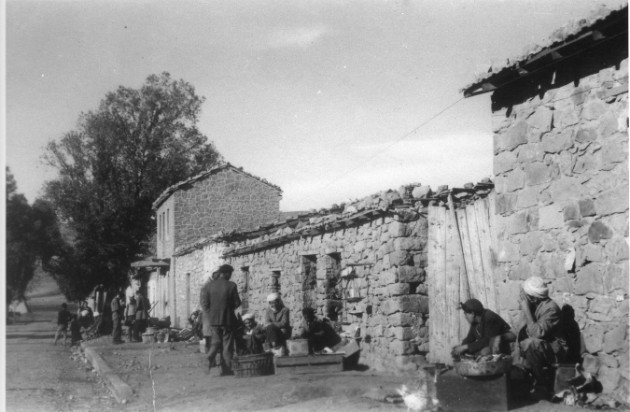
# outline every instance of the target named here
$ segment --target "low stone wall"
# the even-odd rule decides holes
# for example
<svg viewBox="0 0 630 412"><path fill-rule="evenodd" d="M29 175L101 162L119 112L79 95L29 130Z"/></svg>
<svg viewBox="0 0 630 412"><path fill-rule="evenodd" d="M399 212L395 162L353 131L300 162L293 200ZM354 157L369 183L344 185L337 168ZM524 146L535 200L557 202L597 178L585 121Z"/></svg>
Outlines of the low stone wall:
<svg viewBox="0 0 630 412"><path fill-rule="evenodd" d="M578 86L571 82L494 113L495 143L495 160L494 164L499 245L498 294L502 310L510 316L514 325L522 324L517 304L520 282L532 275L539 275L549 282L553 298L561 305L569 305L575 310L575 318L583 335L586 351L597 356L600 365L597 371L605 392L627 403L629 382L628 349L628 119L627 93L628 73L626 58L616 67L609 67L581 79Z"/></svg>
<svg viewBox="0 0 630 412"><path fill-rule="evenodd" d="M413 221L400 221L400 217L393 213L342 229L330 231L312 236L305 236L280 245L238 255L238 248L254 244L261 239L232 244L232 255L226 260L237 269L233 278L237 283L242 296L247 300L248 311L256 314L259 320L264 319L267 294L279 289L285 304L290 310L292 325L301 323L301 309L307 306L316 308L319 316L337 317L345 332L361 338L362 362L380 370L415 368L425 360L423 355L428 349L428 333L426 323L428 315L428 300L425 280L427 229L426 219L419 214Z"/></svg>

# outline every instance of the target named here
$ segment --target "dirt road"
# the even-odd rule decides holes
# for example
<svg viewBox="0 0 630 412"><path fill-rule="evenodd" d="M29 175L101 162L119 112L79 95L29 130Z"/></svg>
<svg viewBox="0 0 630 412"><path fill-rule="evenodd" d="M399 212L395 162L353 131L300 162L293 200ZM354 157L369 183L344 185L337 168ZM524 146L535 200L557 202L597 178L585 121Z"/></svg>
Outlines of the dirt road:
<svg viewBox="0 0 630 412"><path fill-rule="evenodd" d="M120 411L119 406L96 374L91 371L91 366L82 362L73 352L71 348L60 343L52 345L56 328L56 314L59 306L64 300L55 283L49 278L42 278L30 295L27 301L33 313L17 317L17 322L6 326L6 411Z"/></svg>

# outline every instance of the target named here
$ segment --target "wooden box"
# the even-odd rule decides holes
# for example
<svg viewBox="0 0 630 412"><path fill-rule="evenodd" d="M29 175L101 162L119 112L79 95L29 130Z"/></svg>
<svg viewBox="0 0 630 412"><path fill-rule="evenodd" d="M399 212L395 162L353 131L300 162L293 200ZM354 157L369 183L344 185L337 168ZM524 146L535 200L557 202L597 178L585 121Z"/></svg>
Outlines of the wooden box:
<svg viewBox="0 0 630 412"><path fill-rule="evenodd" d="M320 355L304 355L275 357L275 368L276 374L314 373L331 372L343 371L343 360L344 354L324 354Z"/></svg>
<svg viewBox="0 0 630 412"><path fill-rule="evenodd" d="M441 407L445 410L467 412L508 411L508 376L505 374L497 376L473 377L462 377L454 371L449 371L438 376L437 385L437 396L440 402Z"/></svg>
<svg viewBox="0 0 630 412"><path fill-rule="evenodd" d="M309 355L309 345L307 339L295 339L293 340L287 340L287 346L289 355L293 356L298 355Z"/></svg>

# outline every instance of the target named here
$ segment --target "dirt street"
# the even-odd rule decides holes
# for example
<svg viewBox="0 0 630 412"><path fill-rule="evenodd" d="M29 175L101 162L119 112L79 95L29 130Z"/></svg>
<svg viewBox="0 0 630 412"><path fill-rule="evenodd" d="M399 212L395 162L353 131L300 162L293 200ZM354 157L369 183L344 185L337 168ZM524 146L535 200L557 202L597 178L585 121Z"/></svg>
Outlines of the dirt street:
<svg viewBox="0 0 630 412"><path fill-rule="evenodd" d="M388 403L385 399L404 383L411 386L418 382L418 373L388 375L369 370L295 375L287 374L247 378L219 377L216 370L206 374L206 355L199 353L199 344L187 344L183 342L154 344L132 343L112 345L109 335L84 343L97 353L133 391L134 397L126 404L118 404L99 376L93 372L91 365L83 362L84 358L78 348L52 344L56 327L56 312L63 299L51 279L42 279L30 297L29 304L33 313L22 317L17 324L7 326L7 346L6 403L8 411L114 411L137 412L162 411L312 411L406 411L405 405ZM547 402L529 403L513 409L523 412L546 411L573 412L586 410Z"/></svg>
<svg viewBox="0 0 630 412"><path fill-rule="evenodd" d="M56 285L49 277L40 279L27 301L33 313L17 317L17 322L6 326L6 411L116 411L120 409L115 400L96 374L91 371L91 366L80 361L69 346L65 346L58 342L56 346L52 345L56 328L56 317L59 305L65 300L60 294Z"/></svg>

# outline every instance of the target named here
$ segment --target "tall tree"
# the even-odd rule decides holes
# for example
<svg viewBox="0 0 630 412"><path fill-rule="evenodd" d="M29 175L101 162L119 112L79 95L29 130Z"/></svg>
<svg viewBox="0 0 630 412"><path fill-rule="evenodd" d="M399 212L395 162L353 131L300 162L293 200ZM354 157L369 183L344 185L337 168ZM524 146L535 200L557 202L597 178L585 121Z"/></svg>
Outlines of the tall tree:
<svg viewBox="0 0 630 412"><path fill-rule="evenodd" d="M60 233L57 218L50 204L43 200L39 199L31 206L23 195L17 192L17 185L13 176L7 167L6 172L6 274L6 292L7 304L14 299L22 300L29 284L33 278L36 266L40 263L45 269L58 253L63 244Z"/></svg>
<svg viewBox="0 0 630 412"><path fill-rule="evenodd" d="M67 285L66 295L80 297L99 284L114 288L125 286L130 263L146 253L147 242L154 228L151 206L159 194L169 186L215 165L222 160L212 143L196 127L204 98L196 94L193 86L182 80L173 80L168 73L149 76L140 89L121 87L107 94L96 111L81 114L77 128L47 146L44 160L59 171L58 178L46 183L46 195L76 235L72 250L67 250L56 264L55 273L62 286Z"/></svg>

